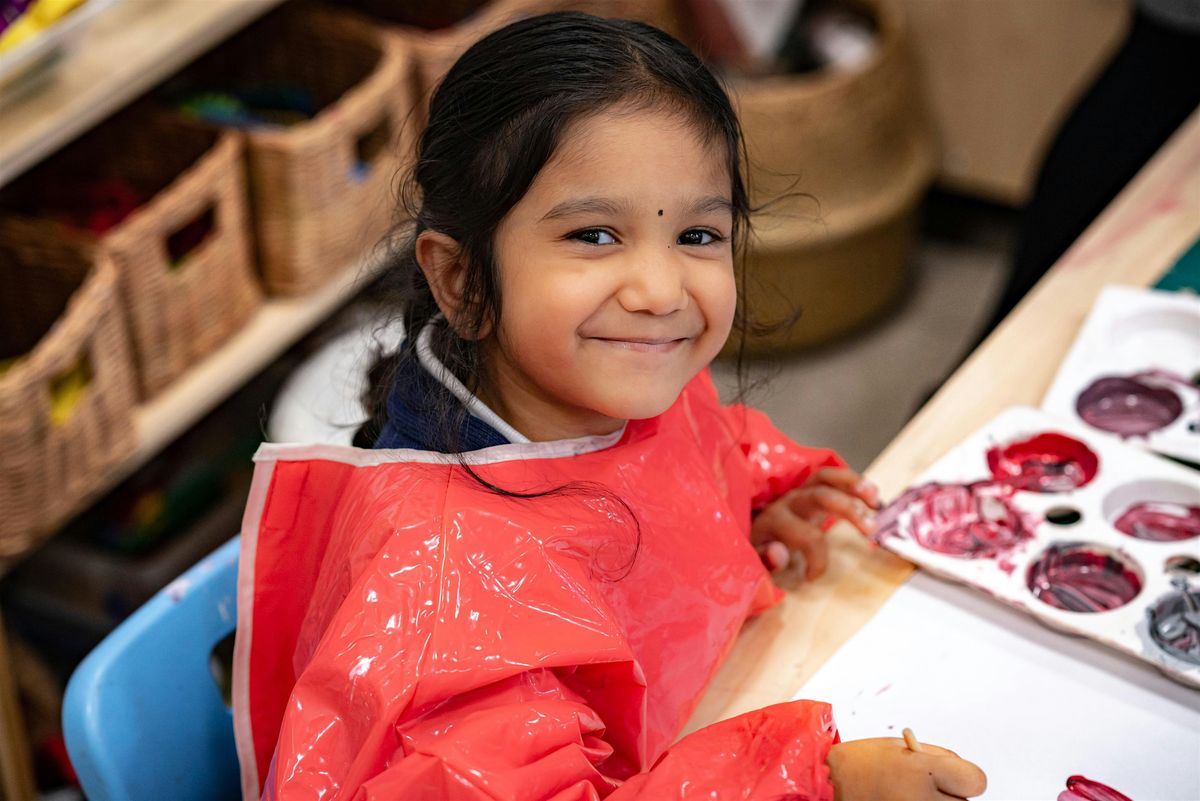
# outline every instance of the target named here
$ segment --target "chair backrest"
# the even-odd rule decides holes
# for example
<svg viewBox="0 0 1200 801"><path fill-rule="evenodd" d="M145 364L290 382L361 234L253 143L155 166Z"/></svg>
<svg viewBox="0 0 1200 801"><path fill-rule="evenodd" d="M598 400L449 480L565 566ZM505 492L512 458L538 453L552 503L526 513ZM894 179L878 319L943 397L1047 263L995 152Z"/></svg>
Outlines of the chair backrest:
<svg viewBox="0 0 1200 801"><path fill-rule="evenodd" d="M401 319L360 311L351 313L351 327L326 343L292 372L274 399L268 424L269 440L273 442L330 443L351 445L355 432L367 417L362 398L368 387L368 373L379 352L393 353L404 339L404 328Z"/></svg>
<svg viewBox="0 0 1200 801"><path fill-rule="evenodd" d="M89 801L218 801L240 797L239 774L231 714L216 683L211 665L213 648L233 632L236 625L236 593L239 538L234 538L183 574L118 626L79 666L69 682L64 701L63 722L68 752Z"/></svg>

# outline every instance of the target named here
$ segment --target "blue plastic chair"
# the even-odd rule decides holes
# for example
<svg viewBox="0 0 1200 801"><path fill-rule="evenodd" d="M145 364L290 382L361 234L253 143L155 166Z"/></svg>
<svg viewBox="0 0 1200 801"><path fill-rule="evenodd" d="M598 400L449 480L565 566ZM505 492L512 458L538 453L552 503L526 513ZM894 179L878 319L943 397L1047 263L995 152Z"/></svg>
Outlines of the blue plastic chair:
<svg viewBox="0 0 1200 801"><path fill-rule="evenodd" d="M239 769L234 741L232 715L222 697L209 664L214 647L235 630L237 569L239 538L234 538L191 568L124 621L82 662L69 681L64 701L63 721L67 749L89 801L218 801L240 797Z"/></svg>

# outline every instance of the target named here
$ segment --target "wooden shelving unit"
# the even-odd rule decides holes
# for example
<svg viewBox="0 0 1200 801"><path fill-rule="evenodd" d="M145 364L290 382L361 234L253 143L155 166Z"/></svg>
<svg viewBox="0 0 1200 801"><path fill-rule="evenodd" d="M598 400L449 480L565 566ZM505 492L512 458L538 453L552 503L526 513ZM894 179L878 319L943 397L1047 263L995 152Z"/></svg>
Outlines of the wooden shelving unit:
<svg viewBox="0 0 1200 801"><path fill-rule="evenodd" d="M54 152L284 0L119 0L99 14L70 51L44 80L19 95L0 98L0 186ZM296 299L268 299L244 328L227 343L135 413L137 446L133 453L105 477L104 484L89 498L81 498L72 513L77 513L123 481L343 305L379 271L376 263L352 265L322 289ZM31 801L34 797L29 747L16 702L15 678L0 624L0 799ZM0 561L0 578L13 563Z"/></svg>
<svg viewBox="0 0 1200 801"><path fill-rule="evenodd" d="M241 330L217 351L194 366L155 398L135 410L136 446L133 452L105 476L105 480L90 496L81 498L69 515L57 523L60 525L122 482L293 345L342 306L380 271L379 263L365 263L347 269L324 287L303 297L267 300ZM0 560L0 577L6 574L16 560Z"/></svg>
<svg viewBox="0 0 1200 801"><path fill-rule="evenodd" d="M207 50L284 0L116 0L115 4L99 13L72 49L40 83L10 99L0 99L0 182L1 186L162 81Z"/></svg>
<svg viewBox="0 0 1200 801"><path fill-rule="evenodd" d="M249 322L217 352L195 366L152 401L136 410L137 448L110 480L113 486L157 453L230 395L251 377L257 374L342 306L379 272L381 264L371 263L348 269L325 287L300 298L268 300Z"/></svg>

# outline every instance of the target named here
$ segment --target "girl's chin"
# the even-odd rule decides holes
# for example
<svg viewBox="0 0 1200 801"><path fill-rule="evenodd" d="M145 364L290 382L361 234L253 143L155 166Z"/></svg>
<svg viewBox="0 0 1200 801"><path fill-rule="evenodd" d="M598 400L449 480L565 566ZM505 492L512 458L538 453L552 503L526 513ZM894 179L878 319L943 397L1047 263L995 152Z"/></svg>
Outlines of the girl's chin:
<svg viewBox="0 0 1200 801"><path fill-rule="evenodd" d="M679 392L665 393L660 392L648 397L643 393L624 398L616 398L605 404L604 414L609 417L624 420L636 420L652 418L662 414L673 405L679 396Z"/></svg>

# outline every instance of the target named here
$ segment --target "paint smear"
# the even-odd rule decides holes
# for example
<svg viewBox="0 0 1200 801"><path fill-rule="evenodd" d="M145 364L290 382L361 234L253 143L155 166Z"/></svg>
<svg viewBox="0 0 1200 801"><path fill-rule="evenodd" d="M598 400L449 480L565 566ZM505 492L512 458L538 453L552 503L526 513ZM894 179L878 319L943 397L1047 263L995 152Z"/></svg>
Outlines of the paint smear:
<svg viewBox="0 0 1200 801"><path fill-rule="evenodd" d="M1156 386L1143 380L1149 378L1187 383L1169 374L1158 372L1149 372L1127 377L1109 376L1099 378L1082 391L1076 398L1076 411L1080 418L1093 427L1125 437L1143 436L1166 427L1179 418L1183 411L1183 403L1178 393L1166 386Z"/></svg>
<svg viewBox="0 0 1200 801"><path fill-rule="evenodd" d="M1116 529L1129 536L1144 540L1160 542L1176 542L1190 539L1200 536L1200 507L1168 502L1143 502L1133 504L1120 515L1113 524Z"/></svg>
<svg viewBox="0 0 1200 801"><path fill-rule="evenodd" d="M1043 493L1065 492L1085 486L1095 477L1099 464L1097 455L1080 440L1050 431L1004 446L993 447L987 451L987 462L994 479L1015 489Z"/></svg>
<svg viewBox="0 0 1200 801"><path fill-rule="evenodd" d="M1176 578L1173 583L1179 591L1167 594L1148 609L1148 619L1151 636L1157 646L1166 652L1189 663L1200 665L1200 600L1184 578Z"/></svg>
<svg viewBox="0 0 1200 801"><path fill-rule="evenodd" d="M879 513L877 540L893 535L899 536L902 527L909 537L926 549L960 558L989 558L1010 550L1020 543L1033 537L1034 525L1009 501L1014 490L1007 485L981 482L973 484L952 484L930 483L910 489Z"/></svg>
<svg viewBox="0 0 1200 801"><path fill-rule="evenodd" d="M1133 801L1130 798L1108 786L1080 775L1073 775L1066 780L1066 790L1058 795L1057 801Z"/></svg>
<svg viewBox="0 0 1200 801"><path fill-rule="evenodd" d="M1077 544L1053 546L1030 567L1027 586L1038 599L1050 606L1072 612L1093 613L1115 609L1128 603L1141 591L1142 582L1136 572L1114 556Z"/></svg>

